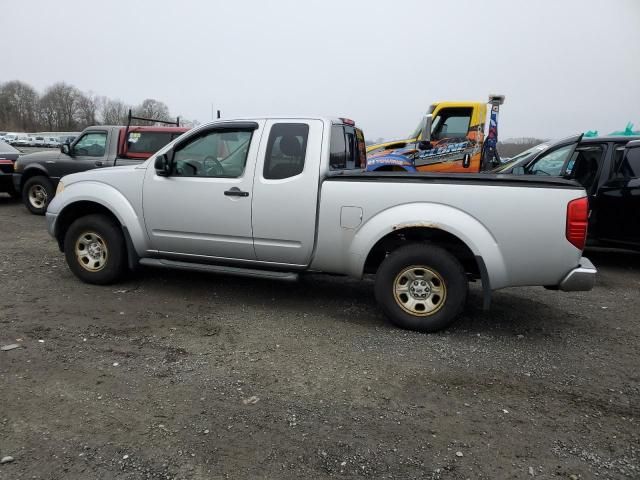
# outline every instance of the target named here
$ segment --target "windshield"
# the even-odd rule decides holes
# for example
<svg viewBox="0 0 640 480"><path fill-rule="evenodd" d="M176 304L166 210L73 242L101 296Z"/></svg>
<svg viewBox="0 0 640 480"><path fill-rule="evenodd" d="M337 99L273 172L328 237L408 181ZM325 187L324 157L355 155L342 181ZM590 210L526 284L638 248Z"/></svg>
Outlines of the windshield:
<svg viewBox="0 0 640 480"><path fill-rule="evenodd" d="M550 145L543 143L530 148L513 157L507 162L499 166L496 170L500 170L507 169L513 167L517 165L522 165L526 163L530 160L537 154L547 149Z"/></svg>

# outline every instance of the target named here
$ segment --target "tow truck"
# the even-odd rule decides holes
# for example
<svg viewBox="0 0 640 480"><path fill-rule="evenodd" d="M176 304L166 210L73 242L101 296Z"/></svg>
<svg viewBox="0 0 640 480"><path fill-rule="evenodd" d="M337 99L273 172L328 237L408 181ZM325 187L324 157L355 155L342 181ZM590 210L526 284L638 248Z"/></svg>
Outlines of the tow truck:
<svg viewBox="0 0 640 480"><path fill-rule="evenodd" d="M499 108L504 102L504 95L490 95L487 103L456 101L437 102L431 105L428 112L408 139L392 141L369 146L367 150L367 171L448 172L465 172L474 173L490 171L501 164L497 149ZM485 136L487 105L490 106L489 125Z"/></svg>

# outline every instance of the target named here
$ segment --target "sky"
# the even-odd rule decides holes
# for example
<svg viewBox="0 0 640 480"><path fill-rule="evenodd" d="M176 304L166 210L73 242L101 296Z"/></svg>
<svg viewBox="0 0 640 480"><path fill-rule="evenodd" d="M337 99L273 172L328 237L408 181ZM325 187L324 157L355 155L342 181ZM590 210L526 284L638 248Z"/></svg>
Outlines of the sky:
<svg viewBox="0 0 640 480"><path fill-rule="evenodd" d="M588 130L598 130L601 134L623 129L629 120L640 130L640 0L438 0L244 0L223 1L111 0L104 2L76 0L10 2L3 0L1 81L23 80L41 91L60 80L87 91L136 104L149 97L166 102L173 114L204 122L211 120L212 106L228 118L251 115L298 114L345 116L354 119L369 139L407 137L432 103L441 100L485 101L491 92L507 96L500 114L500 138L524 137L557 138Z"/></svg>

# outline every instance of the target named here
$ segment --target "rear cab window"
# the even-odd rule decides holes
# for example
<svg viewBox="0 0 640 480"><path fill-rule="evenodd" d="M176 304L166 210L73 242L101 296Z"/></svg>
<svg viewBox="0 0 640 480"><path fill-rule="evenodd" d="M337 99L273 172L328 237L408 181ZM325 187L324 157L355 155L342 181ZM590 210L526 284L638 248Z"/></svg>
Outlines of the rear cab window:
<svg viewBox="0 0 640 480"><path fill-rule="evenodd" d="M330 170L333 171L362 169L366 167L366 149L363 132L359 129L352 125L334 124L331 129L330 146Z"/></svg>
<svg viewBox="0 0 640 480"><path fill-rule="evenodd" d="M134 131L127 132L127 140L124 154L133 158L147 158L152 154L158 151L183 133L182 132L162 131Z"/></svg>

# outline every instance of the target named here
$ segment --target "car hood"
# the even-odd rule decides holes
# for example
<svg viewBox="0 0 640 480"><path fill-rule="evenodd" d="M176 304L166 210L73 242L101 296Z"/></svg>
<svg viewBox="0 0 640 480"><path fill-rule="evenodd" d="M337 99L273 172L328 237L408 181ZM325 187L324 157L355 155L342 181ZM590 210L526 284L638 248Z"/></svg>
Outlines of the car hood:
<svg viewBox="0 0 640 480"><path fill-rule="evenodd" d="M29 165L27 164L37 163L41 164L53 160L57 160L60 156L62 152L54 152L47 151L43 152L39 152L23 155L20 156L18 160L19 165L24 166Z"/></svg>
<svg viewBox="0 0 640 480"><path fill-rule="evenodd" d="M66 186L83 181L91 181L109 183L115 177L125 177L133 174L138 170L140 170L141 165L127 165L123 166L109 167L89 170L64 176L61 180L64 184Z"/></svg>

